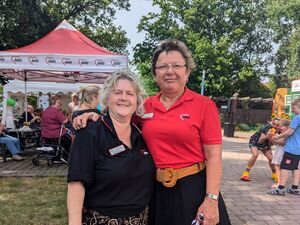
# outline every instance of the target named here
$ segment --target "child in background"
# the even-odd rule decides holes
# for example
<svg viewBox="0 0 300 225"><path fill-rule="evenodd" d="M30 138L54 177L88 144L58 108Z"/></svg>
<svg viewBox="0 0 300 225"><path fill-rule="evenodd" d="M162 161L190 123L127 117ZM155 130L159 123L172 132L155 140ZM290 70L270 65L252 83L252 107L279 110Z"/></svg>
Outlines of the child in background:
<svg viewBox="0 0 300 225"><path fill-rule="evenodd" d="M272 178L273 180L277 180L276 172L273 164L272 163L272 156L271 143L269 139L272 135L270 132L268 133L269 130L275 126L279 126L279 118L275 118L270 122L272 123L268 123L254 134L250 137L249 144L249 145L252 155L247 164L247 166L240 179L244 181L250 181L250 171L251 169L254 165L259 155L259 151L261 151L268 160L270 168L272 172Z"/></svg>
<svg viewBox="0 0 300 225"><path fill-rule="evenodd" d="M275 144L275 150L273 155L272 164L274 164L274 165L278 179L276 184L275 184L271 187L276 187L279 185L280 179L280 164L282 160L284 152L284 148L285 140L284 138L281 138L277 140L273 140L273 137L271 137L271 141ZM277 135L280 133L283 133L288 130L290 123L290 122L288 119L284 118L280 118L278 134L274 134Z"/></svg>
<svg viewBox="0 0 300 225"><path fill-rule="evenodd" d="M288 179L289 171L292 171L292 187L287 189L287 192L291 194L299 195L299 179L300 173L298 167L300 159L300 103L300 99L296 99L296 100L292 102L292 110L295 115L292 120L288 129L284 132L279 135L273 137L274 140L278 140L281 138L287 138L285 144L284 149L284 153L282 161L280 165L280 180L279 184L277 188L273 188L267 191L268 194L273 195L285 195L285 186Z"/></svg>

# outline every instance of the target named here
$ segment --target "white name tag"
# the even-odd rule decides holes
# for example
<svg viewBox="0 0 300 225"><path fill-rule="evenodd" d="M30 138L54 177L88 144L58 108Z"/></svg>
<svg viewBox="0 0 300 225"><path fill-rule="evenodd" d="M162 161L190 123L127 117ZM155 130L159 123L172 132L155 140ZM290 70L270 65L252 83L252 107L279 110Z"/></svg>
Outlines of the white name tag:
<svg viewBox="0 0 300 225"><path fill-rule="evenodd" d="M127 149L123 146L125 145L122 145L118 146L108 150L111 156L114 156L120 153L125 151Z"/></svg>
<svg viewBox="0 0 300 225"><path fill-rule="evenodd" d="M145 113L142 117L143 119L152 118L154 114L155 113Z"/></svg>

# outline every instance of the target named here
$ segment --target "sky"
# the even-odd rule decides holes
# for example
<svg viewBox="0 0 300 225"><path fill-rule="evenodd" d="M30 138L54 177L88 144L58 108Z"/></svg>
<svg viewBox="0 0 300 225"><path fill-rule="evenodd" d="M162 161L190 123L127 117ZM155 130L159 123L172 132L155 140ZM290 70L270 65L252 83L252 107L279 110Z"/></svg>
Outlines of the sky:
<svg viewBox="0 0 300 225"><path fill-rule="evenodd" d="M132 49L136 44L140 43L144 40L145 34L146 33L140 32L142 33L138 33L137 27L142 16L146 15L150 12L159 12L159 7L155 6L157 7L152 6L152 1L146 0L130 0L131 8L130 6L130 11L122 10L117 12L115 24L118 25L122 26L123 30L125 30L127 34L127 36L130 40L131 42L128 46L129 55L130 61L133 57L133 53Z"/></svg>

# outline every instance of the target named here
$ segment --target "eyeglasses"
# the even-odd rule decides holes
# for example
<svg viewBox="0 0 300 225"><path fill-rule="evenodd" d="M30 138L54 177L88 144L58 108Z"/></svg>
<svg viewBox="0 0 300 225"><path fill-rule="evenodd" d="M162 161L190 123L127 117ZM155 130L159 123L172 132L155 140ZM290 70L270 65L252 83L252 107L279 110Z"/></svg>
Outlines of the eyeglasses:
<svg viewBox="0 0 300 225"><path fill-rule="evenodd" d="M156 69L160 72L164 72L168 71L170 67L171 67L173 71L178 71L182 69L182 68L187 66L186 64L182 65L176 64L169 65L165 64L164 65L160 65L155 67L155 69Z"/></svg>

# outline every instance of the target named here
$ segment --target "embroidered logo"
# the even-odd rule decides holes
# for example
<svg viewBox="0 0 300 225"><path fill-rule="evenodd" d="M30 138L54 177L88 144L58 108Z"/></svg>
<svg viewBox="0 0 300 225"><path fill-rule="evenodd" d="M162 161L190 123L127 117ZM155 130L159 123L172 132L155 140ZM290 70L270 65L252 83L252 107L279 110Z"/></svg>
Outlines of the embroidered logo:
<svg viewBox="0 0 300 225"><path fill-rule="evenodd" d="M181 114L180 117L182 120L189 119L190 119L190 115L188 114Z"/></svg>
<svg viewBox="0 0 300 225"><path fill-rule="evenodd" d="M142 149L141 148L140 153L145 156L149 155L149 152L144 149Z"/></svg>
<svg viewBox="0 0 300 225"><path fill-rule="evenodd" d="M154 113L146 113L140 118L147 119L153 118Z"/></svg>

